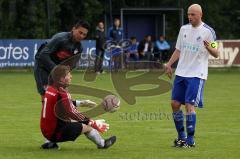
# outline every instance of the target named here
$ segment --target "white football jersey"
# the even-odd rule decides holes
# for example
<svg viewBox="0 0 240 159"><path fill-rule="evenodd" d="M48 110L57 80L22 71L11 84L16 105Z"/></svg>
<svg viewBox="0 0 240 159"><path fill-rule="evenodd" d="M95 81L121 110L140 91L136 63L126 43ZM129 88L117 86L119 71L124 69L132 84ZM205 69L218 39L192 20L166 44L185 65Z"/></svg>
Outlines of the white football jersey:
<svg viewBox="0 0 240 159"><path fill-rule="evenodd" d="M186 77L197 77L203 79L207 79L208 71L208 58L209 54L204 45L203 41L205 40L209 42L214 42L216 39L215 31L205 23L202 23L199 27L194 27L190 24L185 25L181 27L178 37L176 45L176 49L180 50L180 55L178 64L176 70L175 74L179 76Z"/></svg>

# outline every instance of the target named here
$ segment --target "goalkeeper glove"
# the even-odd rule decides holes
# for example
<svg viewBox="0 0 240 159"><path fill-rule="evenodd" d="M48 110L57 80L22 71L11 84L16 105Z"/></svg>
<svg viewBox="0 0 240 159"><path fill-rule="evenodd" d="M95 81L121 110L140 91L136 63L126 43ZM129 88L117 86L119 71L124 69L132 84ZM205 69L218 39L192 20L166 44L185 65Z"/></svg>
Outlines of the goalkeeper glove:
<svg viewBox="0 0 240 159"><path fill-rule="evenodd" d="M107 131L109 128L109 124L106 123L104 119L94 120L91 119L89 122L89 125L93 128L102 133Z"/></svg>

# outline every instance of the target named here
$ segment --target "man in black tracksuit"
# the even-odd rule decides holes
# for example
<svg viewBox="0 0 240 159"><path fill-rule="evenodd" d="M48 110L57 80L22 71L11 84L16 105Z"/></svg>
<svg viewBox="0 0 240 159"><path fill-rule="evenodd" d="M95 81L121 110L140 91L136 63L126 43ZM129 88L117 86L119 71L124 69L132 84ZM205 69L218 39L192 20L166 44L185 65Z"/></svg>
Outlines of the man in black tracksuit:
<svg viewBox="0 0 240 159"><path fill-rule="evenodd" d="M99 22L97 27L96 30L96 51L95 68L95 72L98 74L102 73L103 69L102 67L104 55L104 51L105 51L104 47L106 40L104 29L104 24L103 22Z"/></svg>
<svg viewBox="0 0 240 159"><path fill-rule="evenodd" d="M45 88L44 88L48 83L48 77L53 68L57 65L61 63L62 64L69 65L72 69L76 67L76 65L80 58L81 53L83 49L81 44L80 41L84 39L87 35L89 27L88 23L84 21L78 21L80 22L76 23L71 32L63 32L55 34L50 40L40 46L36 55L35 54L35 59L34 74L37 86L38 91L41 96L43 96L45 92Z"/></svg>
<svg viewBox="0 0 240 159"><path fill-rule="evenodd" d="M56 65L61 64L70 66L71 69L75 68L80 58L83 49L81 43L80 43L87 35L90 26L89 25L86 21L81 21L77 22L70 32L63 32L55 34L50 40L40 46L36 55L35 56L34 74L38 92L42 97L44 96L47 84L48 84L49 76L51 72ZM58 148L58 144L47 141L46 143L41 146L45 149Z"/></svg>

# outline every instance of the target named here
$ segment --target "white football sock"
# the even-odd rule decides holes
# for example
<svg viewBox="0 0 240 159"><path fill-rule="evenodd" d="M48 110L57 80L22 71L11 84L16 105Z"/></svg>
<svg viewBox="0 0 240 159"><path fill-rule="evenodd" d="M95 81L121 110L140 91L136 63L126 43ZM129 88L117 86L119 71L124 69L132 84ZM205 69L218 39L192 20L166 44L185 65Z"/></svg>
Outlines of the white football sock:
<svg viewBox="0 0 240 159"><path fill-rule="evenodd" d="M86 137L97 145L101 147L104 147L104 139L100 136L99 132L95 129L91 129L93 130L88 133L85 133Z"/></svg>

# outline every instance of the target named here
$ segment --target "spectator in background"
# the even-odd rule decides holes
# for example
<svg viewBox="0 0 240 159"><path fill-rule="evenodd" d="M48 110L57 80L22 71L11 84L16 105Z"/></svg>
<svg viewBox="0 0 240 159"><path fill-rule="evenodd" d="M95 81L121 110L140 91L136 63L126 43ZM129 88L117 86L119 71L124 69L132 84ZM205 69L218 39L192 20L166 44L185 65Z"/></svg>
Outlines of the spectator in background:
<svg viewBox="0 0 240 159"><path fill-rule="evenodd" d="M123 38L123 30L120 26L120 20L118 19L114 19L114 23L112 27L109 28L108 33L108 39L117 43L119 43ZM121 54L122 51L121 48L115 48L117 49L113 49L115 53L114 54L112 57L112 60L114 64L114 69L116 72L120 68ZM117 52L119 53L116 53Z"/></svg>
<svg viewBox="0 0 240 159"><path fill-rule="evenodd" d="M99 22L96 28L96 52L95 67L95 71L98 75L99 74L103 72L102 63L103 65L104 51L105 51L104 47L106 40L104 29L104 24L103 22Z"/></svg>
<svg viewBox="0 0 240 159"><path fill-rule="evenodd" d="M136 37L132 37L130 38L131 42L131 45L129 49L127 50L126 55L126 62L128 63L131 58L132 58L136 61L140 60L139 59L139 55L137 47L138 49L138 43Z"/></svg>
<svg viewBox="0 0 240 159"><path fill-rule="evenodd" d="M170 46L163 35L161 35L159 39L159 40L156 41L155 45L157 53L154 54L155 59L157 59L159 61L166 62L168 59Z"/></svg>
<svg viewBox="0 0 240 159"><path fill-rule="evenodd" d="M145 36L144 40L141 41L138 46L138 51L140 60L151 60L152 58L153 46L152 39L150 35L146 35L148 36Z"/></svg>

